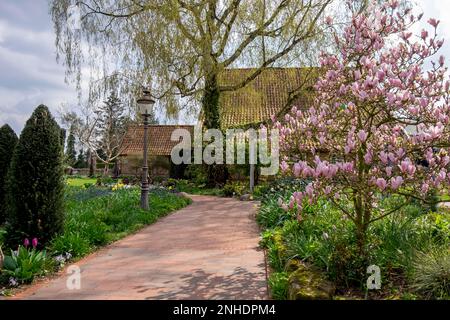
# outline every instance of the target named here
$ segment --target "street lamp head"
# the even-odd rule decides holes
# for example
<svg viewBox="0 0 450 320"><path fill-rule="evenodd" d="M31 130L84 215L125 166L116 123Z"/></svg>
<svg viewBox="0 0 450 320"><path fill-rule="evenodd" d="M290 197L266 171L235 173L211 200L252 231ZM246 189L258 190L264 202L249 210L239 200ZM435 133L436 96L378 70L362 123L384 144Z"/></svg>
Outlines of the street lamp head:
<svg viewBox="0 0 450 320"><path fill-rule="evenodd" d="M152 98L151 95L150 90L144 88L142 97L141 97L136 101L138 106L138 110L140 114L145 115L151 114L151 110L155 102Z"/></svg>

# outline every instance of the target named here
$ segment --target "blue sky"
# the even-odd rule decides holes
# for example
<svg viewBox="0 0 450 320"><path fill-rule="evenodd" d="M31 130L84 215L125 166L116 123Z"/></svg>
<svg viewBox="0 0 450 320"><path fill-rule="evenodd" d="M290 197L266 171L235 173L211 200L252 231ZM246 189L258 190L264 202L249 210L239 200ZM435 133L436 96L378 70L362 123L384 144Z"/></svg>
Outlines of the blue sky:
<svg viewBox="0 0 450 320"><path fill-rule="evenodd" d="M35 107L42 103L47 105L56 116L61 106L75 104L77 100L74 85L66 85L64 81L64 67L56 63L56 56L54 43L55 37L51 20L48 11L48 4L46 0L0 0L0 124L9 123L17 133L21 131L25 122ZM441 19L440 35L447 39L442 52L448 62L450 58L450 0L415 0L425 13L423 24L430 17Z"/></svg>

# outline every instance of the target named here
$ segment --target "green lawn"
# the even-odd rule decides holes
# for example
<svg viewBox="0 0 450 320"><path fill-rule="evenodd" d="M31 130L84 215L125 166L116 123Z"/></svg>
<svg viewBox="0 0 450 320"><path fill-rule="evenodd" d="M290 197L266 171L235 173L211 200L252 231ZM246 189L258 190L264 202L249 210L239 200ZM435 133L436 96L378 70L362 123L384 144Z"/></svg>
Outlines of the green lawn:
<svg viewBox="0 0 450 320"><path fill-rule="evenodd" d="M87 178L67 178L67 183L69 186L76 187L84 186L86 184L95 184L97 180L96 178L91 178L85 177Z"/></svg>

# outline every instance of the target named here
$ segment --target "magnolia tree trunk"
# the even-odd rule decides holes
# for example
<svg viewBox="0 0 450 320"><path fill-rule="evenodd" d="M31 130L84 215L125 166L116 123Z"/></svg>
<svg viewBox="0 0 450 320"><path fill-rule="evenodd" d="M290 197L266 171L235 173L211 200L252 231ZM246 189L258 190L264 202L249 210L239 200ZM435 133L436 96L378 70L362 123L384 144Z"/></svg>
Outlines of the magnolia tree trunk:
<svg viewBox="0 0 450 320"><path fill-rule="evenodd" d="M105 163L104 166L103 174L104 176L108 175L109 169L109 163Z"/></svg>
<svg viewBox="0 0 450 320"><path fill-rule="evenodd" d="M204 125L206 129L220 129L219 100L220 92L218 86L217 79L217 75L215 74L206 79L205 84L205 90L204 95L202 100L202 104L204 115ZM228 172L227 168L225 164L214 164L210 165L207 165L207 170L208 186L213 187L225 184L228 178Z"/></svg>
<svg viewBox="0 0 450 320"><path fill-rule="evenodd" d="M353 203L354 201L355 214L356 236L358 248L359 253L361 257L365 257L366 250L365 249L366 242L367 224L367 217L370 217L370 212L366 211L368 210L362 202L362 198L360 194L356 194Z"/></svg>

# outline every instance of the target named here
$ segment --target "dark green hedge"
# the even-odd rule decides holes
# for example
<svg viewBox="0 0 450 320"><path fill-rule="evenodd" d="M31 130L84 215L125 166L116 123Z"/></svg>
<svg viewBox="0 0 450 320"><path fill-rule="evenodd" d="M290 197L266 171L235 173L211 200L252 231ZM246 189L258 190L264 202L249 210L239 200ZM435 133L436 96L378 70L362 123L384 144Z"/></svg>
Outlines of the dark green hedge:
<svg viewBox="0 0 450 320"><path fill-rule="evenodd" d="M46 106L40 105L35 110L23 129L13 155L10 172L8 178L7 210L8 234L7 241L9 246L14 247L21 243L24 238L38 238L41 245L49 241L55 235L62 231L63 223L63 191L64 186L63 179L63 155L60 137L60 129Z"/></svg>
<svg viewBox="0 0 450 320"><path fill-rule="evenodd" d="M0 128L0 225L4 222L6 217L5 202L6 187L5 185L6 181L7 173L9 169L12 156L16 145L18 141L18 137L13 130L7 123Z"/></svg>

